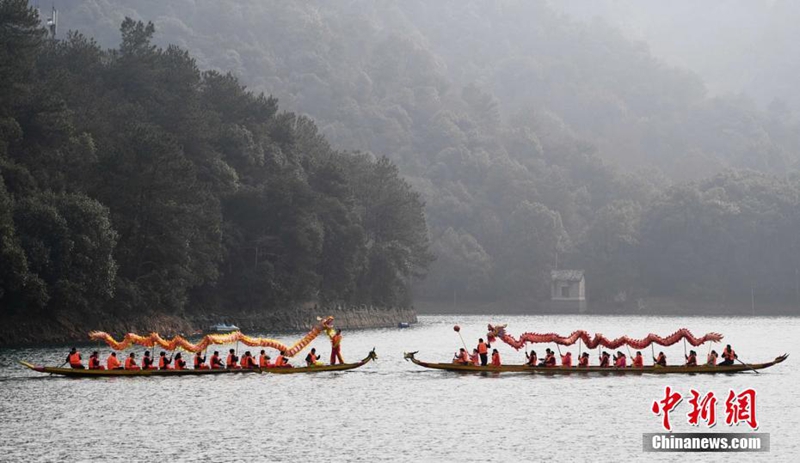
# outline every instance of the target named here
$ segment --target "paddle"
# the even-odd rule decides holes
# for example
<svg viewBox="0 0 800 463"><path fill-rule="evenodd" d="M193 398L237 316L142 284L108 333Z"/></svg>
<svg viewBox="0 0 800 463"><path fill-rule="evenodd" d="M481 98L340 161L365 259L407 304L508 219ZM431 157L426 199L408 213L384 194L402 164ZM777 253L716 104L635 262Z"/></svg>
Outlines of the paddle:
<svg viewBox="0 0 800 463"><path fill-rule="evenodd" d="M753 371L757 374L761 374L758 371L751 366L745 363L738 359L738 357L737 356L736 360Z"/></svg>

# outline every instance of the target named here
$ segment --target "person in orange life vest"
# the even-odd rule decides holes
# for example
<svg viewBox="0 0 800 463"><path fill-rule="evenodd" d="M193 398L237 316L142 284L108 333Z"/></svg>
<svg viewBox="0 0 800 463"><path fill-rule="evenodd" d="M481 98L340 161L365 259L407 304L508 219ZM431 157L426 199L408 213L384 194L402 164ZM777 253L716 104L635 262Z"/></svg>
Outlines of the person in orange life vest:
<svg viewBox="0 0 800 463"><path fill-rule="evenodd" d="M638 351L633 359L632 367L638 368L642 368L644 366L643 363L643 357L641 353L641 351Z"/></svg>
<svg viewBox="0 0 800 463"><path fill-rule="evenodd" d="M171 355L168 359L166 356L166 352L162 351L160 354L159 363L159 369L162 370L167 370L172 369L170 365L172 362L172 357Z"/></svg>
<svg viewBox="0 0 800 463"><path fill-rule="evenodd" d="M90 355L88 363L88 368L92 370L103 370L106 368L100 365L99 354L96 350Z"/></svg>
<svg viewBox="0 0 800 463"><path fill-rule="evenodd" d="M541 362L539 366L552 367L556 366L556 360L554 352L548 348L546 350L546 355L542 362Z"/></svg>
<svg viewBox="0 0 800 463"><path fill-rule="evenodd" d="M342 330L338 329L336 333L332 339L332 347L330 359L330 364L334 365L338 359L339 363L342 364L344 363L341 353Z"/></svg>
<svg viewBox="0 0 800 463"><path fill-rule="evenodd" d="M131 352L128 358L126 359L125 364L125 369L128 370L138 370L141 368L136 364L135 357L135 353Z"/></svg>
<svg viewBox="0 0 800 463"><path fill-rule="evenodd" d="M285 352L281 351L279 355L276 359L274 365L276 367L291 367L291 366L285 356Z"/></svg>
<svg viewBox="0 0 800 463"><path fill-rule="evenodd" d="M607 351L603 351L599 359L600 363L599 364L600 367L610 367L610 356L608 352Z"/></svg>
<svg viewBox="0 0 800 463"><path fill-rule="evenodd" d="M488 350L492 346L488 343L484 342L483 338L479 338L477 349L479 356L480 356L481 366L486 366L488 363Z"/></svg>
<svg viewBox="0 0 800 463"><path fill-rule="evenodd" d="M470 362L473 366L477 366L480 365L480 357L477 349L473 349L473 352L470 357Z"/></svg>
<svg viewBox="0 0 800 463"><path fill-rule="evenodd" d="M718 356L717 352L713 349L708 355L706 365L711 366L716 366L716 364Z"/></svg>
<svg viewBox="0 0 800 463"><path fill-rule="evenodd" d="M269 368L273 365L269 362L270 358L265 352L265 350L261 350L260 352L259 363L259 367L263 369L264 368Z"/></svg>
<svg viewBox="0 0 800 463"><path fill-rule="evenodd" d="M210 360L210 368L213 369L220 369L225 368L220 359L218 351L214 351L214 352Z"/></svg>
<svg viewBox="0 0 800 463"><path fill-rule="evenodd" d="M182 357L181 353L177 353L176 355L175 353L174 365L174 369L177 370L184 370L186 366L186 362L182 359Z"/></svg>
<svg viewBox="0 0 800 463"><path fill-rule="evenodd" d="M305 359L307 366L315 366L319 363L319 358L316 353L316 349L312 348L308 355L307 355Z"/></svg>
<svg viewBox="0 0 800 463"><path fill-rule="evenodd" d="M499 352L497 349L493 349L492 354L491 366L497 367L501 366L501 361Z"/></svg>
<svg viewBox="0 0 800 463"><path fill-rule="evenodd" d="M107 359L107 363L106 368L109 370L123 369L117 357L115 352L111 352Z"/></svg>
<svg viewBox="0 0 800 463"><path fill-rule="evenodd" d="M690 350L688 356L686 356L686 361L685 366L697 366L697 362L696 353L694 350Z"/></svg>
<svg viewBox="0 0 800 463"><path fill-rule="evenodd" d="M208 367L205 363L206 361L206 357L203 357L201 353L197 352L194 356L194 369L199 370L204 369L208 369Z"/></svg>
<svg viewBox="0 0 800 463"><path fill-rule="evenodd" d="M654 365L663 366L667 366L667 359L663 352L659 352L658 357L653 359L654 361Z"/></svg>
<svg viewBox="0 0 800 463"><path fill-rule="evenodd" d="M469 356L465 348L460 348L460 350L455 354L452 362L455 364L466 365L470 364Z"/></svg>
<svg viewBox="0 0 800 463"><path fill-rule="evenodd" d="M75 347L72 347L66 359L65 363L69 363L70 367L74 369L86 369L82 364L82 358L80 354Z"/></svg>
<svg viewBox="0 0 800 463"><path fill-rule="evenodd" d="M142 360L142 364L141 368L144 369L155 369L157 368L153 365L153 361L150 356L150 352L145 350L144 355Z"/></svg>
<svg viewBox="0 0 800 463"><path fill-rule="evenodd" d="M245 352L246 366L243 365L243 368L252 369L256 369L260 368L254 357L250 351Z"/></svg>
<svg viewBox="0 0 800 463"><path fill-rule="evenodd" d="M571 352L567 352L566 354L561 356L561 358L562 366L567 367L571 367L572 365L572 359Z"/></svg>
<svg viewBox="0 0 800 463"><path fill-rule="evenodd" d="M718 364L719 366L732 365L735 359L738 359L738 357L733 349L732 349L730 344L728 344L722 353L723 361Z"/></svg>
<svg viewBox="0 0 800 463"><path fill-rule="evenodd" d="M537 360L538 362L537 353L533 350L529 353L531 354L526 353L527 361L527 366L529 366L533 367L537 366Z"/></svg>
<svg viewBox="0 0 800 463"><path fill-rule="evenodd" d="M236 364L239 360L238 356L235 355L235 350L230 348L229 352L229 356L228 354L226 362L226 367L229 369L236 369L241 368Z"/></svg>
<svg viewBox="0 0 800 463"><path fill-rule="evenodd" d="M589 365L589 354L586 352L584 352L579 359L578 367L588 367Z"/></svg>
<svg viewBox="0 0 800 463"><path fill-rule="evenodd" d="M623 368L627 367L627 359L624 353L618 351L616 356L614 358L614 366L616 367Z"/></svg>

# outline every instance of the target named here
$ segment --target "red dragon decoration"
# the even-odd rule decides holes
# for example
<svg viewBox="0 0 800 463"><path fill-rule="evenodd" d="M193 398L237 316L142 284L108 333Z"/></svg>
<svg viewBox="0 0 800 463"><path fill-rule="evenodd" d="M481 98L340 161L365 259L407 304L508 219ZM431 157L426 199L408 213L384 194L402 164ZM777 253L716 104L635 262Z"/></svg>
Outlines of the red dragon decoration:
<svg viewBox="0 0 800 463"><path fill-rule="evenodd" d="M526 343L553 343L565 346L573 345L579 340L591 349L601 346L611 349L616 349L625 345L635 349L643 349L653 344L668 346L675 344L684 339L693 346L698 346L707 342L718 342L724 337L720 334L712 332L696 338L687 328L682 328L668 336L664 337L651 333L641 339L634 339L627 336L622 336L615 339L609 339L597 332L592 338L588 332L581 330L574 331L566 337L553 333L524 333L517 339L505 332L506 325L500 325L496 326L488 325L488 331L487 336L490 343L494 342L496 337L517 350L521 349Z"/></svg>

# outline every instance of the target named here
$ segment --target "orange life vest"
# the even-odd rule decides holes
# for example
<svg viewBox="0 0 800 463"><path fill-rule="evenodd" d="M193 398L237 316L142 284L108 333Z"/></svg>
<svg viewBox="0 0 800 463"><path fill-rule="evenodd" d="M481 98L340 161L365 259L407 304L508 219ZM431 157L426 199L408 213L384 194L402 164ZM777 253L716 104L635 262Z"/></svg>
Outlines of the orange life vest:
<svg viewBox="0 0 800 463"><path fill-rule="evenodd" d="M723 358L730 361L734 361L736 357L734 349L728 350L727 349L723 351Z"/></svg>
<svg viewBox="0 0 800 463"><path fill-rule="evenodd" d="M69 364L72 365L81 365L81 357L79 352L74 352L76 353L69 354Z"/></svg>
<svg viewBox="0 0 800 463"><path fill-rule="evenodd" d="M196 369L200 369L202 368L204 363L202 357L199 353L194 356L194 368Z"/></svg>
<svg viewBox="0 0 800 463"><path fill-rule="evenodd" d="M572 365L572 360L570 352L566 355L562 356L561 357L562 366L571 367Z"/></svg>
<svg viewBox="0 0 800 463"><path fill-rule="evenodd" d="M142 358L142 368L145 369L149 369L152 365L153 362L152 359L148 356Z"/></svg>
<svg viewBox="0 0 800 463"><path fill-rule="evenodd" d="M689 355L686 363L689 366L696 366L697 364L696 356L694 355Z"/></svg>
<svg viewBox="0 0 800 463"><path fill-rule="evenodd" d="M480 342L477 347L479 355L480 354L485 354L488 352L488 348L486 343L484 342Z"/></svg>
<svg viewBox="0 0 800 463"><path fill-rule="evenodd" d="M480 358L478 354L472 354L470 358L472 364L476 366L480 365Z"/></svg>
<svg viewBox="0 0 800 463"><path fill-rule="evenodd" d="M710 353L708 356L707 361L707 365L715 366L716 364L717 359L717 355L713 353Z"/></svg>
<svg viewBox="0 0 800 463"><path fill-rule="evenodd" d="M88 368L91 369L99 369L100 367L100 362L98 358L94 356L90 356L89 360L89 364Z"/></svg>
<svg viewBox="0 0 800 463"><path fill-rule="evenodd" d="M582 357L580 358L579 359L579 364L577 364L581 367L587 367L589 364L589 358L587 357Z"/></svg>
<svg viewBox="0 0 800 463"><path fill-rule="evenodd" d="M182 370L185 368L186 362L182 359L175 359L174 364L174 369L178 370Z"/></svg>
<svg viewBox="0 0 800 463"><path fill-rule="evenodd" d="M640 355L638 355L633 358L633 366L636 367L643 367L643 357Z"/></svg>
<svg viewBox="0 0 800 463"><path fill-rule="evenodd" d="M116 356L110 355L107 359L107 369L112 370L112 369L116 369L120 367L120 363Z"/></svg>
<svg viewBox="0 0 800 463"><path fill-rule="evenodd" d="M135 362L135 359L128 357L125 362L125 369L134 370L139 369Z"/></svg>
<svg viewBox="0 0 800 463"><path fill-rule="evenodd" d="M536 366L537 364L537 359L538 361L536 354L531 354L529 357L528 361L528 365L532 366Z"/></svg>
<svg viewBox="0 0 800 463"><path fill-rule="evenodd" d="M212 369L213 368L221 368L219 356L217 355L212 355L210 363Z"/></svg>
<svg viewBox="0 0 800 463"><path fill-rule="evenodd" d="M554 366L556 365L556 361L555 357L553 353L549 353L551 354L547 354L544 362L546 366Z"/></svg>
<svg viewBox="0 0 800 463"><path fill-rule="evenodd" d="M309 353L308 356L308 362L310 365L314 365L318 361L318 357L313 353Z"/></svg>
<svg viewBox="0 0 800 463"><path fill-rule="evenodd" d="M229 368L233 368L237 366L237 362L238 360L234 354L229 354L227 358L226 366Z"/></svg>
<svg viewBox="0 0 800 463"><path fill-rule="evenodd" d="M259 358L259 364L261 368L267 368L270 366L269 365L266 354L261 354Z"/></svg>
<svg viewBox="0 0 800 463"><path fill-rule="evenodd" d="M661 354L657 357L656 364L661 365L666 365L666 359L665 355Z"/></svg>
<svg viewBox="0 0 800 463"><path fill-rule="evenodd" d="M169 367L169 363L170 363L166 356L160 356L159 363L159 369L168 369Z"/></svg>
<svg viewBox="0 0 800 463"><path fill-rule="evenodd" d="M605 355L602 355L600 361L600 366L603 367L608 367L609 365L609 356Z"/></svg>
<svg viewBox="0 0 800 463"><path fill-rule="evenodd" d="M493 353L492 356L492 365L495 366L501 366L501 362L499 353Z"/></svg>
<svg viewBox="0 0 800 463"><path fill-rule="evenodd" d="M280 367L285 365L286 364L286 360L284 356L279 354L275 361L274 365L277 367Z"/></svg>

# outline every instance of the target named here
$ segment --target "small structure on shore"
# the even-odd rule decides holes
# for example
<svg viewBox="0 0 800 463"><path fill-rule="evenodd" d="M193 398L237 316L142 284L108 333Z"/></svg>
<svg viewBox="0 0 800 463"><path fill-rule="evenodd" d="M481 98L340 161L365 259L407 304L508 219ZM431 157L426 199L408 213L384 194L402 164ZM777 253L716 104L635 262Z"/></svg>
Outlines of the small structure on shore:
<svg viewBox="0 0 800 463"><path fill-rule="evenodd" d="M584 270L551 270L551 293L550 308L555 311L562 312L585 312L587 308L585 289L585 281Z"/></svg>

